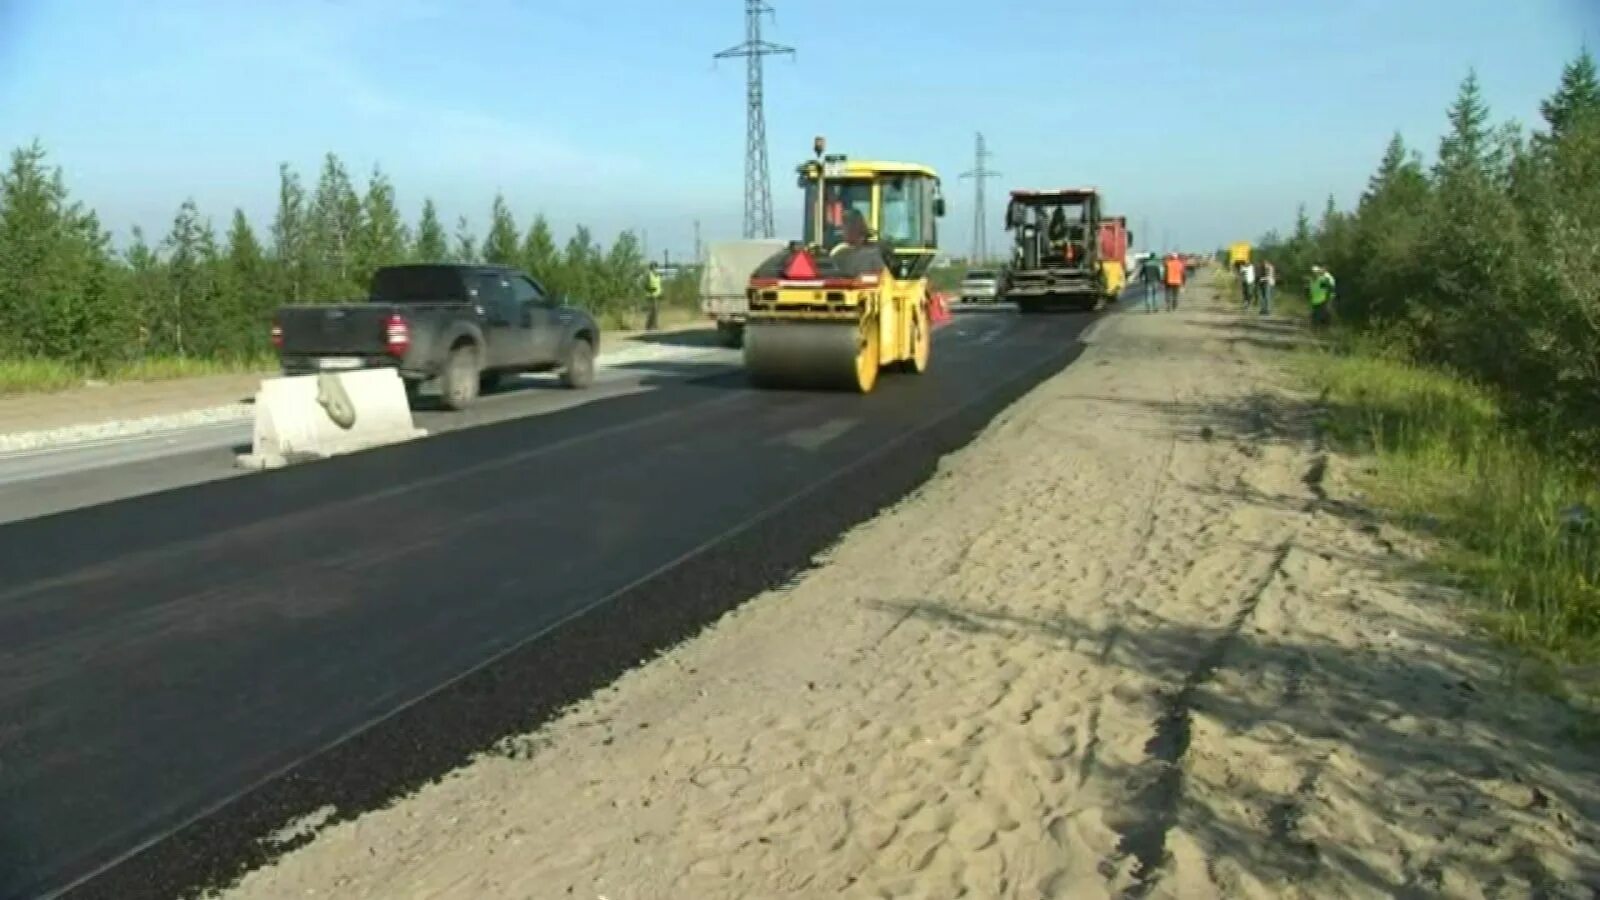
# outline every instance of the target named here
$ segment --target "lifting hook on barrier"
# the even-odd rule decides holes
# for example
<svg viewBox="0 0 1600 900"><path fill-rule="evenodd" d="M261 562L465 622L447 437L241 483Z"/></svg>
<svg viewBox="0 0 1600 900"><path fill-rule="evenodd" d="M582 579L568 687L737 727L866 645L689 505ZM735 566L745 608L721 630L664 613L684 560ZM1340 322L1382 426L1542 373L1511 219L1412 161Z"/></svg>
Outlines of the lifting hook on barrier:
<svg viewBox="0 0 1600 900"><path fill-rule="evenodd" d="M342 429L349 430L355 425L357 415L355 407L338 376L332 373L323 372L318 375L316 401L325 411L332 422Z"/></svg>

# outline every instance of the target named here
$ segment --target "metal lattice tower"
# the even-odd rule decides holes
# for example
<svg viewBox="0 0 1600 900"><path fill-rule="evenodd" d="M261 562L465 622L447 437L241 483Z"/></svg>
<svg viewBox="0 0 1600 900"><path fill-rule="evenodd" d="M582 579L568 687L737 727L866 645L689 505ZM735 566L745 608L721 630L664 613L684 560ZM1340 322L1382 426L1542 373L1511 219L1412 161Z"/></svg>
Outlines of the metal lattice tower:
<svg viewBox="0 0 1600 900"><path fill-rule="evenodd" d="M988 169L988 162L992 154L987 150L984 135L980 132L976 136L975 164L972 170L960 174L960 178L973 180L975 189L973 235L972 239L971 264L981 265L988 259L989 253L987 241L987 223L985 181L990 178L999 177L1001 173Z"/></svg>
<svg viewBox="0 0 1600 900"><path fill-rule="evenodd" d="M763 58L770 55L793 54L795 49L764 41L761 34L762 17L773 9L763 0L745 0L746 42L713 55L715 59L743 57L747 59L747 124L745 185L744 238L774 238L774 231L764 109Z"/></svg>

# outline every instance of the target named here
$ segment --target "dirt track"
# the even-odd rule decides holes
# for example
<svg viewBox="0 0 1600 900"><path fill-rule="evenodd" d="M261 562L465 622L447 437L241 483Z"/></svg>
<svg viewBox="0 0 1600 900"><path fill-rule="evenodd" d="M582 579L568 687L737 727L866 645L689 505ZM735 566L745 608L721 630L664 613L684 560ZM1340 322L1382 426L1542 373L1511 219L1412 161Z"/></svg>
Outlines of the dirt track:
<svg viewBox="0 0 1600 900"><path fill-rule="evenodd" d="M1342 463L1316 451L1304 402L1280 388L1263 345L1293 338L1291 326L1244 319L1195 288L1179 315L1120 314L1103 323L1084 357L1012 408L913 497L846 536L823 564L787 589L759 597L693 641L637 670L539 733L520 738L396 806L327 829L226 896L704 898L875 896L942 897L1594 896L1600 877L1600 753L1580 745L1561 706L1512 687L1499 656L1457 622L1448 600L1396 573L1418 548L1354 506Z"/></svg>

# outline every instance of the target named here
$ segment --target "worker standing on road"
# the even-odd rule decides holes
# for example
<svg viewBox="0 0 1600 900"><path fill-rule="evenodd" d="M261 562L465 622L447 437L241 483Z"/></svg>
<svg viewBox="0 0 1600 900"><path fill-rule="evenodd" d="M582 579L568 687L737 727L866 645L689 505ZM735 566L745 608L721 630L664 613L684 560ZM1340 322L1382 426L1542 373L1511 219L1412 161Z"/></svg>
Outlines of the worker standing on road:
<svg viewBox="0 0 1600 900"><path fill-rule="evenodd" d="M1241 293L1241 308L1248 308L1254 300L1256 275L1255 268L1252 262L1244 261L1239 268L1239 277Z"/></svg>
<svg viewBox="0 0 1600 900"><path fill-rule="evenodd" d="M1263 316L1271 315L1273 296L1276 283L1276 272L1275 265L1267 260L1262 260L1261 271L1258 276L1258 292L1260 300L1259 313Z"/></svg>
<svg viewBox="0 0 1600 900"><path fill-rule="evenodd" d="M1177 309L1180 291L1184 283L1185 276L1183 260L1176 252L1169 252L1164 262L1165 272L1166 307L1169 312Z"/></svg>
<svg viewBox="0 0 1600 900"><path fill-rule="evenodd" d="M659 303L662 292L662 282L655 263L651 262L648 266L646 278L647 318L645 325L645 331L655 331L659 326Z"/></svg>
<svg viewBox="0 0 1600 900"><path fill-rule="evenodd" d="M1311 271L1312 275L1308 291L1308 297L1311 308L1311 322L1314 327L1327 326L1331 321L1331 307L1336 291L1336 282L1333 275L1322 265L1314 265Z"/></svg>
<svg viewBox="0 0 1600 900"><path fill-rule="evenodd" d="M1149 253L1140 261L1139 276L1144 288L1144 301L1146 312L1153 313L1158 311L1158 296L1162 279L1162 265L1160 259L1153 253Z"/></svg>

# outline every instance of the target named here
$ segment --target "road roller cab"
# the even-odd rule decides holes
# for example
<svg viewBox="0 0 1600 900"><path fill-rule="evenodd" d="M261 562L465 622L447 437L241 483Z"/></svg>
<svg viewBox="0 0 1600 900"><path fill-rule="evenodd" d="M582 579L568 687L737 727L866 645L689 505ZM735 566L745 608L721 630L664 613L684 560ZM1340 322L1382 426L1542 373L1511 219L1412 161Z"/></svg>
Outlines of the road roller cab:
<svg viewBox="0 0 1600 900"><path fill-rule="evenodd" d="M889 367L920 374L929 366L931 347L927 273L937 253L937 220L945 212L936 171L921 164L854 160L825 153L819 138L814 159L798 166L798 185L804 192L803 236L759 266L751 277L744 349L746 368L757 383L774 386L840 387L864 393L873 390L880 369Z"/></svg>

